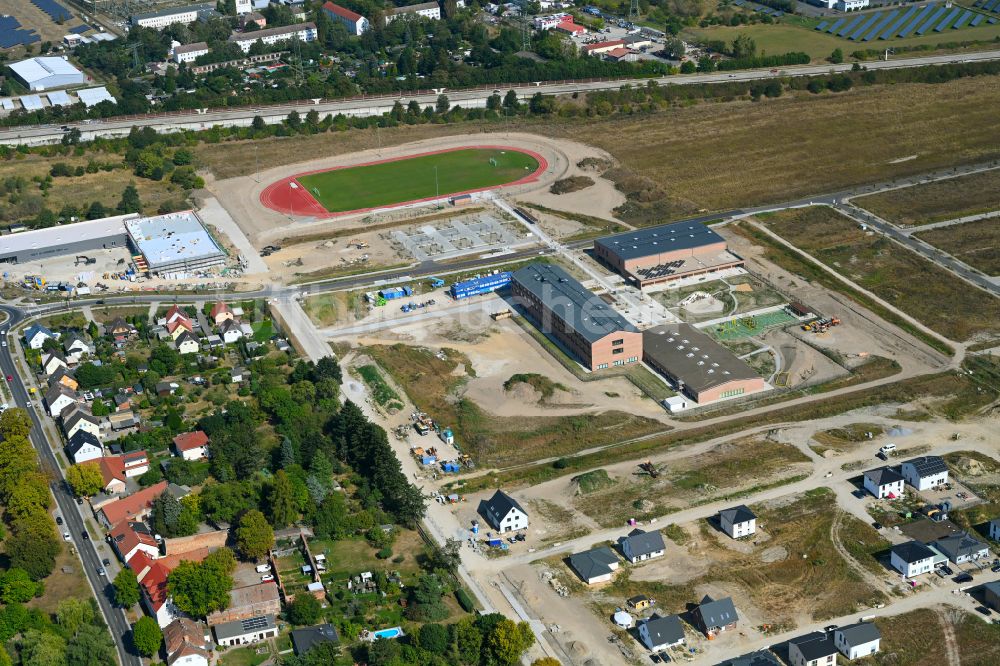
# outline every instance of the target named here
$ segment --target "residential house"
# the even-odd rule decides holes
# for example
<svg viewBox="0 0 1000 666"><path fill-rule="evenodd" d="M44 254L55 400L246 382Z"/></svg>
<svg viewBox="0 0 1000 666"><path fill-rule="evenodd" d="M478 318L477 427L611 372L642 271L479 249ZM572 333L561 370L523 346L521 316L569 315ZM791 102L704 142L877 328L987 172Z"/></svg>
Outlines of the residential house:
<svg viewBox="0 0 1000 666"><path fill-rule="evenodd" d="M224 647L256 643L277 636L278 630L274 615L268 614L224 623L213 626L217 644Z"/></svg>
<svg viewBox="0 0 1000 666"><path fill-rule="evenodd" d="M146 612L156 620L161 629L167 626L179 616L169 601L169 592L167 586L167 581L170 570L161 562L152 560L143 552L138 552L127 562L135 573L139 581L141 594L141 603Z"/></svg>
<svg viewBox="0 0 1000 666"><path fill-rule="evenodd" d="M901 473L906 482L919 491L928 490L948 482L948 467L940 456L923 456L903 462L901 466Z"/></svg>
<svg viewBox="0 0 1000 666"><path fill-rule="evenodd" d="M54 384L58 383L74 391L78 390L79 384L71 374L67 368L60 368L48 377L48 383L50 387Z"/></svg>
<svg viewBox="0 0 1000 666"><path fill-rule="evenodd" d="M125 520L112 528L108 534L110 544L122 562L126 564L139 551L143 551L152 559L158 559L161 555L158 543L145 523Z"/></svg>
<svg viewBox="0 0 1000 666"><path fill-rule="evenodd" d="M234 314L231 308L225 303L221 301L217 301L210 310L209 316L213 321L216 326L220 326L225 321L234 321Z"/></svg>
<svg viewBox="0 0 1000 666"><path fill-rule="evenodd" d="M79 363L84 356L94 354L95 350L93 346L81 335L77 333L70 333L63 342L63 348L65 352L67 360L74 364Z"/></svg>
<svg viewBox="0 0 1000 666"><path fill-rule="evenodd" d="M174 437L172 447L174 454L186 460L196 460L203 459L208 457L208 449L209 439L206 433L200 430L191 432L183 433Z"/></svg>
<svg viewBox="0 0 1000 666"><path fill-rule="evenodd" d="M175 343L177 351L182 355L196 353L200 350L200 345L197 338L191 333L185 330L180 336L176 338Z"/></svg>
<svg viewBox="0 0 1000 666"><path fill-rule="evenodd" d="M983 586L984 596L985 605L993 610L1000 611L1000 581L992 581L987 583Z"/></svg>
<svg viewBox="0 0 1000 666"><path fill-rule="evenodd" d="M904 489L904 479L897 471L890 467L882 467L864 472L863 483L866 490L879 499L895 499L903 497Z"/></svg>
<svg viewBox="0 0 1000 666"><path fill-rule="evenodd" d="M754 534L756 526L756 516L749 508L743 505L723 510L719 513L721 529L733 539L743 538Z"/></svg>
<svg viewBox="0 0 1000 666"><path fill-rule="evenodd" d="M790 666L832 666L836 664L838 650L830 633L822 632L813 632L804 636L794 638L788 641Z"/></svg>
<svg viewBox="0 0 1000 666"><path fill-rule="evenodd" d="M739 618L731 598L727 597L719 600L714 600L706 595L692 613L695 624L707 637L713 637L717 634L735 628Z"/></svg>
<svg viewBox="0 0 1000 666"><path fill-rule="evenodd" d="M163 629L163 639L167 657L166 662L168 666L209 666L212 659L212 648L210 635L206 633L205 626L183 616L174 620Z"/></svg>
<svg viewBox="0 0 1000 666"><path fill-rule="evenodd" d="M518 502L501 490L497 490L491 498L483 502L480 507L480 513L494 529L502 533L527 529L528 525L528 515Z"/></svg>
<svg viewBox="0 0 1000 666"><path fill-rule="evenodd" d="M877 653L880 647L881 633L875 624L868 622L863 622L839 628L834 631L834 642L839 651L849 660L853 660Z"/></svg>
<svg viewBox="0 0 1000 666"><path fill-rule="evenodd" d="M78 403L74 403L63 410L60 417L63 430L67 439L71 439L78 432L83 431L88 433L95 438L100 438L101 434L100 425L100 420L92 414L88 408Z"/></svg>
<svg viewBox="0 0 1000 666"><path fill-rule="evenodd" d="M740 656L721 662L716 666L786 666L774 654L766 650L759 650L759 651Z"/></svg>
<svg viewBox="0 0 1000 666"><path fill-rule="evenodd" d="M117 412L131 410L131 398L128 394L122 393L117 393L114 397L115 408Z"/></svg>
<svg viewBox="0 0 1000 666"><path fill-rule="evenodd" d="M106 326L106 333L116 342L121 342L134 337L137 333L136 328L121 317L118 317Z"/></svg>
<svg viewBox="0 0 1000 666"><path fill-rule="evenodd" d="M249 378L250 372L241 366L237 366L232 369L230 374L232 383L236 384L241 383L245 380Z"/></svg>
<svg viewBox="0 0 1000 666"><path fill-rule="evenodd" d="M1000 541L1000 519L994 519L988 522L988 535L990 539L996 541Z"/></svg>
<svg viewBox="0 0 1000 666"><path fill-rule="evenodd" d="M24 332L24 337L27 345L30 349L37 350L41 350L46 339L51 339L58 340L60 334L50 330L46 327L36 323L28 327Z"/></svg>
<svg viewBox="0 0 1000 666"><path fill-rule="evenodd" d="M657 531L647 532L640 529L635 529L626 536L619 539L619 545L626 560L633 564L664 555L665 551L665 545L661 533Z"/></svg>
<svg viewBox="0 0 1000 666"><path fill-rule="evenodd" d="M169 308L164 317L157 322L166 325L181 319L186 320L190 323L190 318L186 311L178 305L175 304Z"/></svg>
<svg viewBox="0 0 1000 666"><path fill-rule="evenodd" d="M245 31L248 25L252 23L257 25L259 29L267 27L267 21L263 14L253 11L253 12L240 16L238 24L241 30Z"/></svg>
<svg viewBox="0 0 1000 666"><path fill-rule="evenodd" d="M142 521L150 515L153 501L167 489L168 484L165 480L105 505L99 510L97 517L107 530L124 520Z"/></svg>
<svg viewBox="0 0 1000 666"><path fill-rule="evenodd" d="M180 319L170 322L166 326L167 332L171 339L176 341L184 332L193 333L194 327L192 320L186 318Z"/></svg>
<svg viewBox="0 0 1000 666"><path fill-rule="evenodd" d="M936 540L930 546L945 556L954 564L960 564L985 558L989 556L989 551L986 544L966 531L958 534L949 535Z"/></svg>
<svg viewBox="0 0 1000 666"><path fill-rule="evenodd" d="M125 429L139 425L140 421L139 416L135 413L131 411L121 411L109 415L108 420L112 430L117 432Z"/></svg>
<svg viewBox="0 0 1000 666"><path fill-rule="evenodd" d="M232 320L225 320L218 326L220 336L223 342L227 344L231 344L236 342L243 337L243 334L238 323Z"/></svg>
<svg viewBox="0 0 1000 666"><path fill-rule="evenodd" d="M935 552L925 545L914 540L907 542L893 546L890 555L890 561L892 566L906 577L910 578L932 571L935 557Z"/></svg>
<svg viewBox="0 0 1000 666"><path fill-rule="evenodd" d="M74 464L78 464L97 459L103 456L104 451L100 441L94 436L88 432L82 430L77 432L69 439L66 449L67 455Z"/></svg>
<svg viewBox="0 0 1000 666"><path fill-rule="evenodd" d="M347 29L349 34L359 36L369 29L370 25L368 19L348 9L329 1L322 4L322 10L331 20L342 23Z"/></svg>
<svg viewBox="0 0 1000 666"><path fill-rule="evenodd" d="M173 395L180 385L175 382L160 381L155 386L155 390L158 396L161 397Z"/></svg>
<svg viewBox="0 0 1000 666"><path fill-rule="evenodd" d="M52 418L58 417L64 409L79 402L80 398L76 392L61 384L55 384L50 386L45 396L45 402L47 406L49 414Z"/></svg>
<svg viewBox="0 0 1000 666"><path fill-rule="evenodd" d="M144 450L121 454L104 456L94 464L98 464L102 475L104 492L108 494L119 494L125 492L127 479L145 474L149 469L148 456Z"/></svg>
<svg viewBox="0 0 1000 666"><path fill-rule="evenodd" d="M569 565L586 584L591 585L610 581L614 572L619 566L619 559L609 547L599 547L588 551L574 554L569 557Z"/></svg>
<svg viewBox="0 0 1000 666"><path fill-rule="evenodd" d="M41 367L46 377L52 376L57 370L62 369L64 370L68 368L66 361L61 352L57 350L53 350L43 354L41 362Z"/></svg>
<svg viewBox="0 0 1000 666"><path fill-rule="evenodd" d="M335 628L331 624L328 623L315 626L296 629L291 632L291 637L294 653L298 656L303 656L316 645L330 642L335 643L339 642L339 638Z"/></svg>
<svg viewBox="0 0 1000 666"><path fill-rule="evenodd" d="M663 617L654 614L650 619L640 623L638 627L639 639L646 648L653 652L658 652L684 643L685 637L683 626L678 616L674 615Z"/></svg>
<svg viewBox="0 0 1000 666"><path fill-rule="evenodd" d="M123 469L126 478L131 478L142 475L149 470L149 459L145 450L137 450L121 454Z"/></svg>
<svg viewBox="0 0 1000 666"><path fill-rule="evenodd" d="M211 613L207 618L207 622L210 626L254 617L262 615L276 615L281 613L281 604L278 586L273 582L264 582L233 589L230 593L230 602L226 609Z"/></svg>

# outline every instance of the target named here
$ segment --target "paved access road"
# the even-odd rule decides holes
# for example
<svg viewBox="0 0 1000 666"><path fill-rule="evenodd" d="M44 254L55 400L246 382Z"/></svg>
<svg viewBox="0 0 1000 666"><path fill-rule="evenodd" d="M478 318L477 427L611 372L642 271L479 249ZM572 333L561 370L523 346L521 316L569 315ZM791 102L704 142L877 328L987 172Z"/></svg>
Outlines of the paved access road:
<svg viewBox="0 0 1000 666"><path fill-rule="evenodd" d="M79 129L84 140L127 135L133 127L152 127L159 131L202 130L215 126L249 126L255 115L270 123L281 122L293 109L302 114L314 109L322 115L339 113L350 116L378 115L390 110L397 99L405 104L411 100L417 101L422 107L436 103L438 92L415 94L401 93L393 95L324 101L314 104L307 101L269 106L154 114L88 121L69 125ZM844 63L838 65L824 63L770 69L668 76L653 80L662 85L681 85L756 80L778 77L809 76L850 71L854 64ZM522 100L538 92L548 95L554 95L617 89L624 85L642 86L647 82L643 79L613 80L526 84L499 84L496 90L501 92L514 88ZM937 65L1000 60L1000 50L971 53L914 57L864 63L869 70L932 66ZM36 145L59 142L64 132L61 125L16 127L0 132L0 145ZM456 90L442 89L452 104L467 107L483 107L495 90L488 86L473 90Z"/></svg>
<svg viewBox="0 0 1000 666"><path fill-rule="evenodd" d="M130 635L131 629L122 609L115 605L111 583L107 576L100 576L96 571L103 565L92 540L83 540L86 527L75 500L63 479L63 475L52 449L35 406L30 399L8 346L0 348L0 372L11 377L10 386L15 405L26 410L32 419L33 426L29 436L32 444L37 451L43 468L52 478L51 488L55 498L59 514L63 517L64 523L59 530L71 533L72 541L79 553L83 568L91 586L95 590L98 603L115 641L121 662L124 666L141 666L142 661L132 649ZM26 317L21 309L0 304L0 312L6 313L10 319L2 326L7 330L21 322Z"/></svg>

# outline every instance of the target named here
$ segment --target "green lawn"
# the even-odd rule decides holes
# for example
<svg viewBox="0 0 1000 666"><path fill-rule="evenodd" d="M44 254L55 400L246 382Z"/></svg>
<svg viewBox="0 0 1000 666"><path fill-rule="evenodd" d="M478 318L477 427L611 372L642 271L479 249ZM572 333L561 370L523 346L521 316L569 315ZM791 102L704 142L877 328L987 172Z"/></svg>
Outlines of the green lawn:
<svg viewBox="0 0 1000 666"><path fill-rule="evenodd" d="M512 150L465 149L370 165L338 169L301 177L297 179L329 212L340 212L391 205L409 201L495 186L516 181L534 172L539 165L536 159L524 153Z"/></svg>
<svg viewBox="0 0 1000 666"><path fill-rule="evenodd" d="M259 342L266 342L272 338L274 334L273 322L269 319L266 319L262 321L253 323L251 326L254 331L253 340Z"/></svg>

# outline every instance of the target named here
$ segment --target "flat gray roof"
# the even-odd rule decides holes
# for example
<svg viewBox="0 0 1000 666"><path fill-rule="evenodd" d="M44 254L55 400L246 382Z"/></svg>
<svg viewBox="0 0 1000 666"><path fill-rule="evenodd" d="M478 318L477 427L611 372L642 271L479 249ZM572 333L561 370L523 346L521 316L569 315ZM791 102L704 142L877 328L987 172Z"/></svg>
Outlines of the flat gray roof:
<svg viewBox="0 0 1000 666"><path fill-rule="evenodd" d="M178 261L193 260L224 255L192 210L153 217L133 219L126 222L126 227L133 242L142 253L152 271L160 266Z"/></svg>
<svg viewBox="0 0 1000 666"><path fill-rule="evenodd" d="M90 240L120 236L124 239L127 235L124 221L137 215L131 214L50 227L42 229L20 232L0 236L0 257L14 256L27 251L60 245L66 243L75 243L83 239Z"/></svg>
<svg viewBox="0 0 1000 666"><path fill-rule="evenodd" d="M433 9L441 9L437 2L425 2L418 4L393 8L389 10L389 13L396 15L402 14L413 13L424 10Z"/></svg>
<svg viewBox="0 0 1000 666"><path fill-rule="evenodd" d="M666 252L684 249L691 249L724 241L721 236L703 224L695 222L677 222L669 224L629 231L597 239L595 245L603 246L624 260L637 258L660 252Z"/></svg>
<svg viewBox="0 0 1000 666"><path fill-rule="evenodd" d="M512 276L513 280L540 300L569 326L590 342L595 342L611 334L622 331L635 333L639 330L609 305L557 265L536 263L515 271Z"/></svg>
<svg viewBox="0 0 1000 666"><path fill-rule="evenodd" d="M215 3L201 3L185 6L168 8L134 15L130 18L133 24L141 19L145 19L168 16L190 12L192 11L197 12L209 10L214 10L216 7Z"/></svg>
<svg viewBox="0 0 1000 666"><path fill-rule="evenodd" d="M643 354L656 365L669 372L672 376L697 392L703 391L730 381L761 378L755 371L708 335L688 324L679 323L656 326L643 332Z"/></svg>

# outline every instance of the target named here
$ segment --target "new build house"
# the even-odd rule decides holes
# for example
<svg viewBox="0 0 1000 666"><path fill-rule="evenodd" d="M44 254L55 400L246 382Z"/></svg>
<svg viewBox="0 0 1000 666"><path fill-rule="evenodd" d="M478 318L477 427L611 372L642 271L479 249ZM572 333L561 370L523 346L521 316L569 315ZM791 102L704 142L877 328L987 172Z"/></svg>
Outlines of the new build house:
<svg viewBox="0 0 1000 666"><path fill-rule="evenodd" d="M946 557L954 564L961 564L989 557L989 550L986 544L968 532L946 536L936 540L929 545Z"/></svg>
<svg viewBox="0 0 1000 666"><path fill-rule="evenodd" d="M653 652L658 652L684 643L685 638L683 626L678 616L674 615L663 617L654 614L651 618L638 624L638 632L640 640L646 648Z"/></svg>
<svg viewBox="0 0 1000 666"><path fill-rule="evenodd" d="M901 474L907 483L919 491L928 490L948 482L948 467L942 458L938 456L923 456L903 462L901 466Z"/></svg>
<svg viewBox="0 0 1000 666"><path fill-rule="evenodd" d="M626 536L619 539L619 545L625 558L633 564L652 558L663 556L665 552L665 545L661 533L657 531L646 532L640 529L635 529Z"/></svg>
<svg viewBox="0 0 1000 666"><path fill-rule="evenodd" d="M609 582L619 566L619 559L609 547L599 547L588 551L571 555L569 559L569 565L586 584L590 585Z"/></svg>
<svg viewBox="0 0 1000 666"><path fill-rule="evenodd" d="M523 530L528 527L528 515L517 501L502 491L498 489L492 497L484 502L480 509L481 514L493 528L501 533Z"/></svg>
<svg viewBox="0 0 1000 666"><path fill-rule="evenodd" d="M865 489L879 499L896 499L903 497L904 485L904 479L897 471L890 467L882 467L865 472L863 479Z"/></svg>
<svg viewBox="0 0 1000 666"><path fill-rule="evenodd" d="M719 600L715 600L706 595L692 613L695 624L709 639L719 633L730 630L735 628L738 621L738 615L731 598L727 597Z"/></svg>
<svg viewBox="0 0 1000 666"><path fill-rule="evenodd" d="M839 628L834 631L834 642L841 654L849 660L854 660L879 652L881 633L875 624L868 622L864 622Z"/></svg>
<svg viewBox="0 0 1000 666"><path fill-rule="evenodd" d="M756 516L749 508L744 505L739 506L724 510L719 512L720 525L723 531L732 538L737 539L753 535L756 528Z"/></svg>
<svg viewBox="0 0 1000 666"><path fill-rule="evenodd" d="M891 550L890 561L892 566L907 578L911 578L932 571L936 553L931 548L915 540L893 546Z"/></svg>
<svg viewBox="0 0 1000 666"><path fill-rule="evenodd" d="M838 652L832 635L824 632L815 632L789 640L788 644L789 650L789 660L792 666L835 666Z"/></svg>

